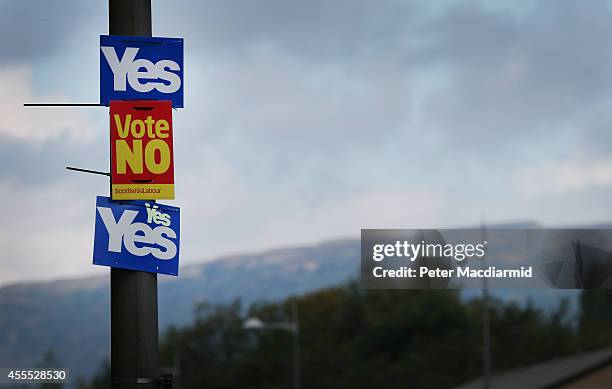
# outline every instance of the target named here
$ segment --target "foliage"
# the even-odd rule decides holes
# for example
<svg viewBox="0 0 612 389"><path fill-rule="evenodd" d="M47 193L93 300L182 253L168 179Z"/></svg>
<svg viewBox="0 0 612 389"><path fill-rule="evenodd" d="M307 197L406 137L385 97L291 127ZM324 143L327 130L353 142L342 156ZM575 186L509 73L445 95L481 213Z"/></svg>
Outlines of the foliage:
<svg viewBox="0 0 612 389"><path fill-rule="evenodd" d="M581 294L580 301L581 305L580 326L580 335L582 344L585 349L594 349L612 345L612 331L609 330L612 328L612 291L608 290L586 290Z"/></svg>
<svg viewBox="0 0 612 389"><path fill-rule="evenodd" d="M429 290L425 291L395 290L367 291L354 282L342 287L327 289L298 298L301 378L303 388L371 387L398 388L447 388L481 375L482 319L482 300L462 301L457 292ZM196 309L196 318L192 324L182 328L172 328L165 333L160 346L162 365L176 368L175 387L186 388L210 387L219 388L290 388L292 384L292 335L290 331L269 330L257 331L243 329L246 317L256 317L267 323L289 322L291 318L291 298L280 303L255 304L246 309L237 301L228 305L199 304ZM547 314L530 304L523 306L492 300L490 313L493 362L496 370L504 370L574 353L581 347L579 334L568 321L566 303L561 304L555 312ZM98 384L81 388L100 388L102 374L96 378Z"/></svg>

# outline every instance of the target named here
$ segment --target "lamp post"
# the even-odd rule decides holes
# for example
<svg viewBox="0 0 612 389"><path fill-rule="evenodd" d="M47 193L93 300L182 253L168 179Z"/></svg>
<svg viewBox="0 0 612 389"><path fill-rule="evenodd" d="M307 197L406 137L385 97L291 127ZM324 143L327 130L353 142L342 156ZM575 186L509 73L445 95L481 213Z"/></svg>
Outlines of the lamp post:
<svg viewBox="0 0 612 389"><path fill-rule="evenodd" d="M291 332L293 336L293 385L294 389L300 389L301 385L300 370L300 356L299 333L299 323L297 302L294 298L292 302L292 322L265 322L255 317L248 318L244 321L243 328L247 330L282 330Z"/></svg>

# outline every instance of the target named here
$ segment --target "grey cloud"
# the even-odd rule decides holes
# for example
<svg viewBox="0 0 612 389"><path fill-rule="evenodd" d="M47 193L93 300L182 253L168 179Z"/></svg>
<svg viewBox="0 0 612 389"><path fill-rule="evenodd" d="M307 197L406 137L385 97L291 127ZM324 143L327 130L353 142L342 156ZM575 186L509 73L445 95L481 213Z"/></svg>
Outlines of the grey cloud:
<svg viewBox="0 0 612 389"><path fill-rule="evenodd" d="M579 122L580 124L575 132L575 138L573 142L578 149L599 158L608 158L612 152L612 112L610 112L610 104L612 100L606 100L600 104L597 108L590 112Z"/></svg>
<svg viewBox="0 0 612 389"><path fill-rule="evenodd" d="M8 184L31 188L37 188L51 185L79 173L73 173L65 170L65 166L74 166L99 170L108 170L108 147L100 147L100 143L104 144L103 140L86 144L69 141L65 139L57 139L43 143L32 143L3 136L0 141L0 184Z"/></svg>
<svg viewBox="0 0 612 389"><path fill-rule="evenodd" d="M5 0L0 2L0 35L2 39L0 43L0 64L28 62L37 60L47 56L60 54L56 51L61 48L71 34L78 34L82 26L93 16L103 11L106 2L75 0L55 0L51 1L39 0Z"/></svg>
<svg viewBox="0 0 612 389"><path fill-rule="evenodd" d="M185 210L185 231L195 234L187 253L207 253L211 242L219 241L214 250L242 250L262 243L279 244L297 234L309 240L317 230L332 234L353 233L362 221L391 220L409 224L430 223L429 211L419 212L425 201L404 196L413 190L438 196L444 210L435 222L465 224L487 210L487 219L541 218L547 221L593 219L606 210L609 187L573 198L517 199L511 178L521 160L499 159L510 144L545 161L559 155L550 150L565 141L598 132L597 145L609 144L608 113L592 116L591 110L598 105L605 113L609 94L610 13L605 3L542 2L521 16L462 2L433 21L423 16L427 2L326 0L303 2L272 0L250 1L209 0L205 1L154 1L154 34L186 37L186 108L175 112L175 135L177 204ZM104 118L98 138L78 144L61 139L36 145L0 137L0 188L20 187L13 196L23 204L39 203L31 214L19 219L25 231L35 224L37 237L89 243L94 195L107 193L106 179L63 171L68 164L102 170L108 163L108 122ZM2 35L15 38L4 44L1 62L36 61L53 53L72 32L87 31L88 36L70 49L88 51L94 63L96 46L80 47L101 31L97 24L82 27L92 13L103 12L106 3L72 0L0 3ZM69 209L82 235L52 237L61 229L38 222L38 208L45 208L49 188L56 199L73 197ZM72 58L64 73L92 81L83 72L95 75L95 66L83 69ZM31 253L18 239L9 239L19 262ZM230 247L216 231L233 231L238 243ZM578 216L560 210L579 208L586 200L589 210ZM91 248L83 248L62 259L67 264ZM215 230L201 240L202 219ZM580 124L588 127L582 135Z"/></svg>
<svg viewBox="0 0 612 389"><path fill-rule="evenodd" d="M516 146L516 142L538 142L540 137L548 137L548 141L554 144L559 139L573 136L574 126L582 124L576 120L609 96L612 79L612 13L606 1L589 2L589 8L576 1L541 2L521 18L487 10L480 6L462 4L452 9L423 33L432 37L430 45L419 52L420 61L431 64L444 64L448 70L450 82L431 97L426 104L426 114L439 130L455 141L467 140L478 147L487 144L498 150L506 145Z"/></svg>
<svg viewBox="0 0 612 389"><path fill-rule="evenodd" d="M297 144L327 152L338 145L356 150L381 137L389 139L399 131L436 133L447 148L458 149L457 143L489 146L491 156L506 146L515 147L517 143L531 142L534 148L546 143L546 136L569 138L573 136L571 125L588 110L609 96L612 73L611 59L612 16L607 2L596 0L587 7L575 1L537 2L522 14L490 9L477 2L459 2L434 19L427 17L426 4L406 1L318 1L304 3L286 2L280 0L232 2L212 0L196 3L156 3L156 31L184 34L192 55L199 55L202 63L227 69L226 60L235 62L219 81L229 92L215 98L220 106L232 107L232 115L243 120L230 126L232 132L241 131L254 142L270 134L270 150ZM324 88L315 92L303 90L298 81L317 74L328 65L338 73L330 81L330 91L334 80L345 79L340 91L343 101L326 111L320 108L330 99ZM420 78L424 73L449 83L429 94L413 89L412 80ZM294 61L291 69L282 68L274 56L255 48L268 45ZM351 85L370 85L370 96L359 103L350 92ZM402 126L408 117L417 114L422 120L416 127ZM287 113L296 108L302 115L291 117ZM424 100L417 113L413 104L417 100ZM281 82L286 91L274 89ZM223 53L233 53L233 58L224 58ZM243 84L228 79L245 80ZM477 156L487 155L486 149Z"/></svg>
<svg viewBox="0 0 612 389"><path fill-rule="evenodd" d="M336 1L318 0L302 2L275 0L229 2L222 0L210 0L194 3L172 2L155 4L159 7L154 21L160 31L171 24L176 32L176 22L180 19L183 29L182 33L188 37L190 44L214 53L225 52L239 52L259 44L270 44L299 57L308 57L319 62L331 59L352 58L370 54L382 44L388 47L399 44L408 25L414 22L416 9L410 1L377 0L340 0Z"/></svg>

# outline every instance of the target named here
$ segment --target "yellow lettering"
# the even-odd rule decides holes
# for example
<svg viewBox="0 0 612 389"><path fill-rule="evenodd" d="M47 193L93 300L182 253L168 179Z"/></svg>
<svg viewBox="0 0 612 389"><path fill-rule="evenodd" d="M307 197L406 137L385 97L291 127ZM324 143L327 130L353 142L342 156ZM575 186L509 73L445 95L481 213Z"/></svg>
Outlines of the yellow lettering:
<svg viewBox="0 0 612 389"><path fill-rule="evenodd" d="M137 119L132 122L131 128L132 134L135 138L139 139L143 137L145 133L145 125L142 120ZM139 127L139 130L137 130L137 127Z"/></svg>
<svg viewBox="0 0 612 389"><path fill-rule="evenodd" d="M126 120L124 125L123 126L120 117L120 115L114 113L114 117L119 137L124 139L127 137L130 126L131 120L131 114L126 115Z"/></svg>
<svg viewBox="0 0 612 389"><path fill-rule="evenodd" d="M161 119L156 122L155 126L155 130L158 138L166 138L170 135L168 133L169 127L169 123L165 120Z"/></svg>
<svg viewBox="0 0 612 389"><path fill-rule="evenodd" d="M145 122L147 129L147 134L149 138L155 138L155 136L153 132L153 125L155 122L156 121L152 119L152 116L147 116L146 120L145 118Z"/></svg>
<svg viewBox="0 0 612 389"><path fill-rule="evenodd" d="M145 153L145 162L148 169L150 171L154 174L161 174L167 171L170 165L170 150L167 143L159 139L155 139L148 142L146 146ZM158 164L155 159L155 154L158 149L160 153L160 160Z"/></svg>
<svg viewBox="0 0 612 389"><path fill-rule="evenodd" d="M132 148L128 145L127 140L116 140L116 149L115 147L117 161L116 168L118 174L126 174L126 165L128 165L133 173L138 174L143 174L142 141L143 140L134 140L132 144Z"/></svg>

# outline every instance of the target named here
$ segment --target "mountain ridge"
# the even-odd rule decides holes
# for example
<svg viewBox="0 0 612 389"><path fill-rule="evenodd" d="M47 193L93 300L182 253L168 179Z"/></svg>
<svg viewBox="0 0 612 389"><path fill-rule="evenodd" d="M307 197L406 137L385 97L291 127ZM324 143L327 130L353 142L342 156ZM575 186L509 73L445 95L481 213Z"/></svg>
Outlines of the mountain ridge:
<svg viewBox="0 0 612 389"><path fill-rule="evenodd" d="M277 301L292 295L301 294L345 283L349 280L359 278L361 245L359 238L345 238L321 242L317 244L278 248L251 253L228 255L209 261L189 264L181 268L179 277L164 276L159 278L158 290L159 326L161 335L169 326L181 326L193 320L195 304L205 301L214 304L224 304L240 299L245 307L254 302ZM48 350L52 350L61 364L71 369L74 376L90 377L109 354L110 334L110 276L101 275L52 280L15 283L0 287L0 366L23 367L34 367ZM567 297L573 300L573 311L577 310L577 292L544 291L535 294L529 291L513 290L509 293L492 293L497 297L508 300L525 301L534 297L537 306L550 308L559 303L560 297ZM533 228L534 223L513 223L488 227L491 228ZM479 297L479 289L462 292L463 298Z"/></svg>
<svg viewBox="0 0 612 389"><path fill-rule="evenodd" d="M220 305L240 298L247 305L256 301L271 301L341 283L358 276L360 248L359 239L337 239L310 246L288 247L266 250L252 254L240 254L224 256L214 260L185 266L178 277L160 277L158 286L159 318L160 334L171 325L182 325L192 320L195 304L205 301ZM60 363L73 371L73 376L91 376L101 361L109 355L110 333L110 276L97 276L65 278L54 280L13 283L0 287L0 366L22 367L35 366L47 350L52 350Z"/></svg>

